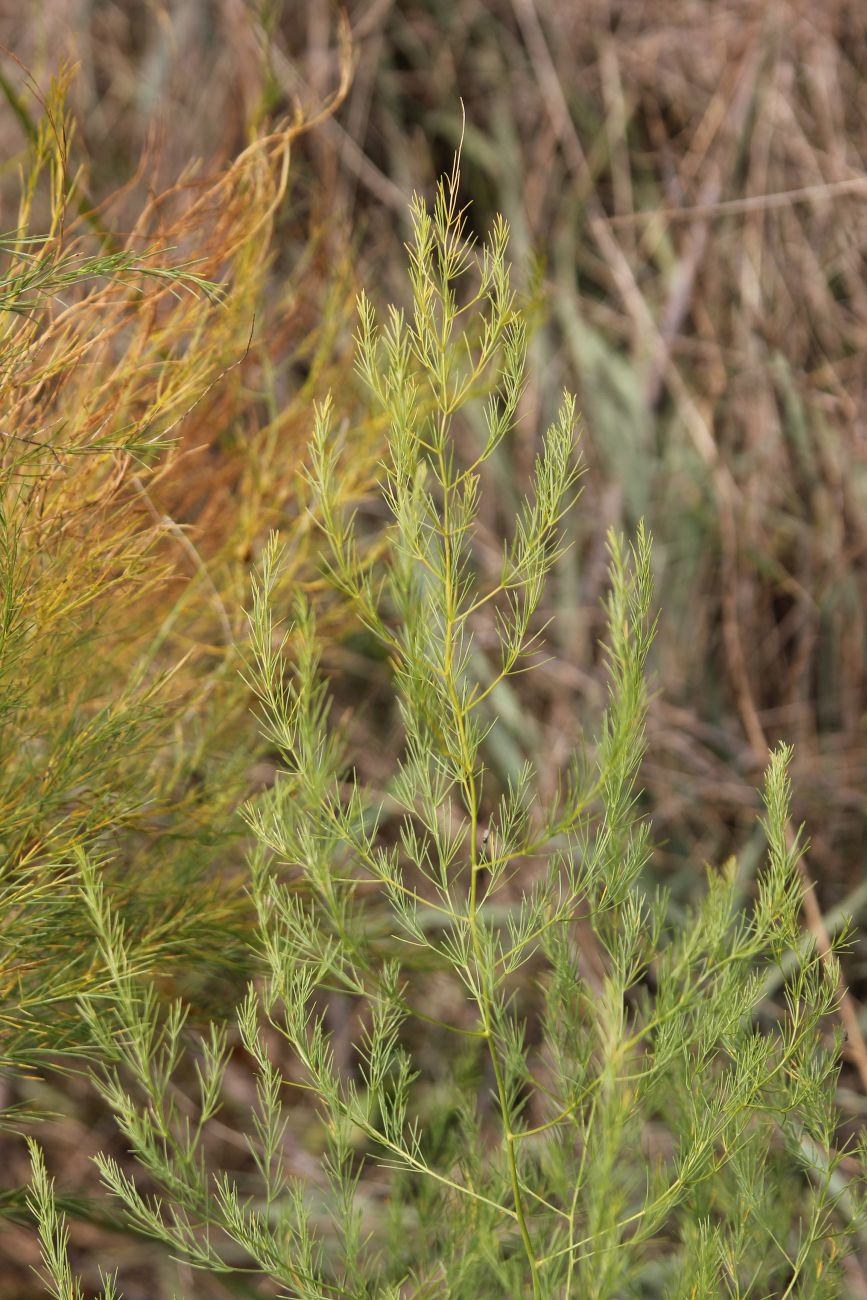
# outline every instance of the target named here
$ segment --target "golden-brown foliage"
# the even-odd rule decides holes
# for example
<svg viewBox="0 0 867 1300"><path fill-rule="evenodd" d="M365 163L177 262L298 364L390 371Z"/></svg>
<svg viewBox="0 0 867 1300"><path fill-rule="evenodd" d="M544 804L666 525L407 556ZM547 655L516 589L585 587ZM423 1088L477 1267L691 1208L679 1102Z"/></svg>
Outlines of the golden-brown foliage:
<svg viewBox="0 0 867 1300"><path fill-rule="evenodd" d="M238 830L229 815L256 775L251 765L259 744L238 671L249 567L269 529L279 522L292 540L289 581L314 580L301 467L310 395L322 390L344 342L352 279L346 261L325 262L319 233L302 229L300 262L279 291L266 287L297 137L317 123L298 118L258 134L238 156L200 176L191 168L168 190L148 195L131 228L121 234L115 211L130 205L128 192L80 213L63 79L51 89L33 139L16 228L4 241L0 475L3 580L2 643L0 650L2 889L8 931L0 968L3 1009L2 1058L24 1065L63 1041L68 1024L56 1011L90 979L69 872L72 853L84 845L101 856L150 961L165 965L179 951L228 967L241 923ZM372 445L362 429L353 463L360 484L370 472Z"/></svg>

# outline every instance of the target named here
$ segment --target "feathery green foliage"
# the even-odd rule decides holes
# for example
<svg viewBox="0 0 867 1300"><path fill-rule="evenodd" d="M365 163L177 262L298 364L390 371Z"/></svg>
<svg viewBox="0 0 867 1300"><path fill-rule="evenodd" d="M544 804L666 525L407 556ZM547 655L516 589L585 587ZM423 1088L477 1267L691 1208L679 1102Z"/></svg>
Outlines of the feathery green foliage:
<svg viewBox="0 0 867 1300"><path fill-rule="evenodd" d="M466 235L453 172L430 211L415 200L410 265L414 311L379 324L366 297L359 305L358 367L389 424L381 494L391 516L381 554L373 563L339 497L344 454L326 403L316 414L309 475L329 551L328 574L388 653L405 744L385 796L366 786L330 712L314 609L300 598L293 613L291 668L274 612L282 549L275 538L265 551L253 598L248 679L260 702L264 730L284 763L274 787L244 810L253 840L249 863L262 972L238 1010L239 1041L256 1086L245 1137L250 1160L235 1172L216 1167L209 1143L233 1051L222 1028L192 1038L179 1003L168 1012L136 972L134 948L88 855L79 854L81 896L92 925L109 989L80 1002L101 1063L94 1078L153 1194L113 1157L98 1157L102 1179L136 1227L194 1266L217 1273L253 1269L295 1297L548 1297L839 1296L842 1258L862 1193L842 1180L833 1099L838 1052L825 1046L820 1026L835 1004L836 970L800 939L798 846L787 839L789 750L773 754L765 782L767 859L753 902L744 904L733 864L709 873L705 899L682 924L641 883L653 845L635 804L646 712L645 663L653 634L650 538L611 539L607 649L611 694L594 743L562 773L554 799L543 802L531 769L498 790L484 762L496 683L531 667L542 643L537 617L546 576L564 546L564 516L574 501L579 474L571 399L544 437L527 497L504 549L499 582L481 586L473 534L488 456L514 426L524 375L525 328L509 281L504 224L477 254ZM34 1152L34 1194L48 1273L73 1294L43 1164ZM474 623L483 606L495 607L500 669L492 684L472 675ZM463 464L449 435L456 410L484 397L487 441ZM785 1016L770 1020L762 1006L764 976L788 955ZM317 1163L305 1174L299 1152L306 1145Z"/></svg>

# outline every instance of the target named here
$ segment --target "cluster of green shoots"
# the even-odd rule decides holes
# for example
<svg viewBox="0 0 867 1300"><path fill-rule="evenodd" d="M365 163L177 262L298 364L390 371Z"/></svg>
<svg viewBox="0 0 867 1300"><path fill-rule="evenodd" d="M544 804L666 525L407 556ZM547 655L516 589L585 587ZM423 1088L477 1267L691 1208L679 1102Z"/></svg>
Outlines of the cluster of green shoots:
<svg viewBox="0 0 867 1300"><path fill-rule="evenodd" d="M836 968L801 937L799 845L787 837L789 751L772 754L764 788L767 860L750 897L733 863L709 872L703 899L685 918L645 888L652 836L637 804L646 710L645 666L653 635L650 538L611 539L606 645L611 691L595 736L560 774L550 801L529 765L508 788L497 788L485 758L498 684L532 668L541 647L540 607L547 577L562 555L580 473L571 398L543 436L526 498L504 547L498 581L483 580L474 534L489 460L515 426L525 379L526 324L510 280L503 222L479 251L468 237L455 173L440 187L433 210L415 200L410 264L412 311L379 323L367 298L359 302L358 369L387 425L380 491L390 521L375 554L339 490L346 455L327 403L317 411L308 471L331 579L386 655L403 739L387 789L371 789L331 713L313 605L301 598L284 627L274 604L282 557L277 538L265 550L252 602L247 677L281 766L274 786L245 806L258 971L237 1013L237 1028L192 1033L181 1004L168 1010L137 970L134 948L88 854L79 853L81 900L92 924L105 976L100 993L80 1000L99 1065L93 1076L134 1160L98 1157L101 1178L134 1227L189 1264L215 1274L264 1276L291 1297L563 1298L837 1296L862 1192L836 1145L835 1084L839 1053L825 1020L835 1008ZM35 1147L32 1207L40 1220L45 1270L57 1297L78 1295L41 1153ZM239 1057L256 1083L239 1168L221 1167L210 1136ZM479 681L472 645L482 623L495 629L499 660L493 675ZM474 449L453 434L456 413L482 402L486 434ZM783 1012L768 1010L767 982L784 980Z"/></svg>

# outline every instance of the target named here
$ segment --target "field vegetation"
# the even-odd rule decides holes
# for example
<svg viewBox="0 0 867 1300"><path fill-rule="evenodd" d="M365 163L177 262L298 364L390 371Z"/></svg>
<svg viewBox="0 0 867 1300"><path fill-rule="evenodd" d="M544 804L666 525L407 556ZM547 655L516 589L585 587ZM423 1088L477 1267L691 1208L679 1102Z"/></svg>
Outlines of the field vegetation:
<svg viewBox="0 0 867 1300"><path fill-rule="evenodd" d="M865 1196L865 692L867 17L856 3L496 0L298 5L290 2L99 5L46 2L4 15L0 72L0 328L0 908L0 1289L3 1295L510 1297L867 1296Z"/></svg>

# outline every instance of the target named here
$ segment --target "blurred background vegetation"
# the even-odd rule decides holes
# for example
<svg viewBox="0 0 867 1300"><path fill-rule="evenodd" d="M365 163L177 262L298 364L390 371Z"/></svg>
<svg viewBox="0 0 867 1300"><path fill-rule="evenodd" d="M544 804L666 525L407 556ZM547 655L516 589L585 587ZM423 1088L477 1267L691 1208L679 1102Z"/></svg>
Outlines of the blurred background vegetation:
<svg viewBox="0 0 867 1300"><path fill-rule="evenodd" d="M552 585L546 663L517 687L499 688L488 762L504 782L530 757L550 780L605 693L600 647L607 528L632 531L643 516L653 532L660 628L653 663L650 745L642 774L660 881L685 906L704 874L736 849L746 889L764 845L754 817L769 743L792 741L796 819L806 821L817 908L832 931L843 913L866 911L867 383L867 8L856 0L581 0L349 0L345 13L323 0L46 0L23 6L0 3L0 229L18 234L4 243L2 431L5 616L2 758L4 952L0 956L2 1103L14 1128L20 1111L55 1111L58 1186L94 1184L85 1156L113 1140L84 1085L45 1072L70 997L94 977L61 862L76 843L99 851L149 968L208 1013L228 1013L244 975L243 839L234 807L273 773L237 673L251 567L271 526L290 536L291 580L317 589L311 524L300 473L314 399L331 389L358 452L346 494L358 502L374 546L378 521L364 501L376 465L379 430L365 418L351 366L354 293L363 283L378 305L406 299L403 245L412 190L430 194L462 140L462 192L479 233L502 211L512 227L512 260L537 324L519 434L499 451L479 555L493 572L542 433L568 387L583 411L584 490ZM400 732L388 706L387 667L335 607L326 611L339 692L362 706L351 722L368 781L385 780ZM139 1242L111 1245L128 1296L211 1293ZM0 1242L2 1294L29 1296L35 1247L18 1192L9 1191ZM150 254L165 271L187 264L206 286L135 277L137 266L103 259ZM855 942L844 963L856 1015L867 992L867 943ZM35 284L23 277L36 254L53 275L102 257L91 278ZM864 1094L852 1063L840 1079L844 1114L860 1123ZM72 1239L84 1262L101 1223L79 1203ZM57 932L33 931L33 890L51 899ZM1 1135L15 1187L26 1181L23 1144Z"/></svg>

